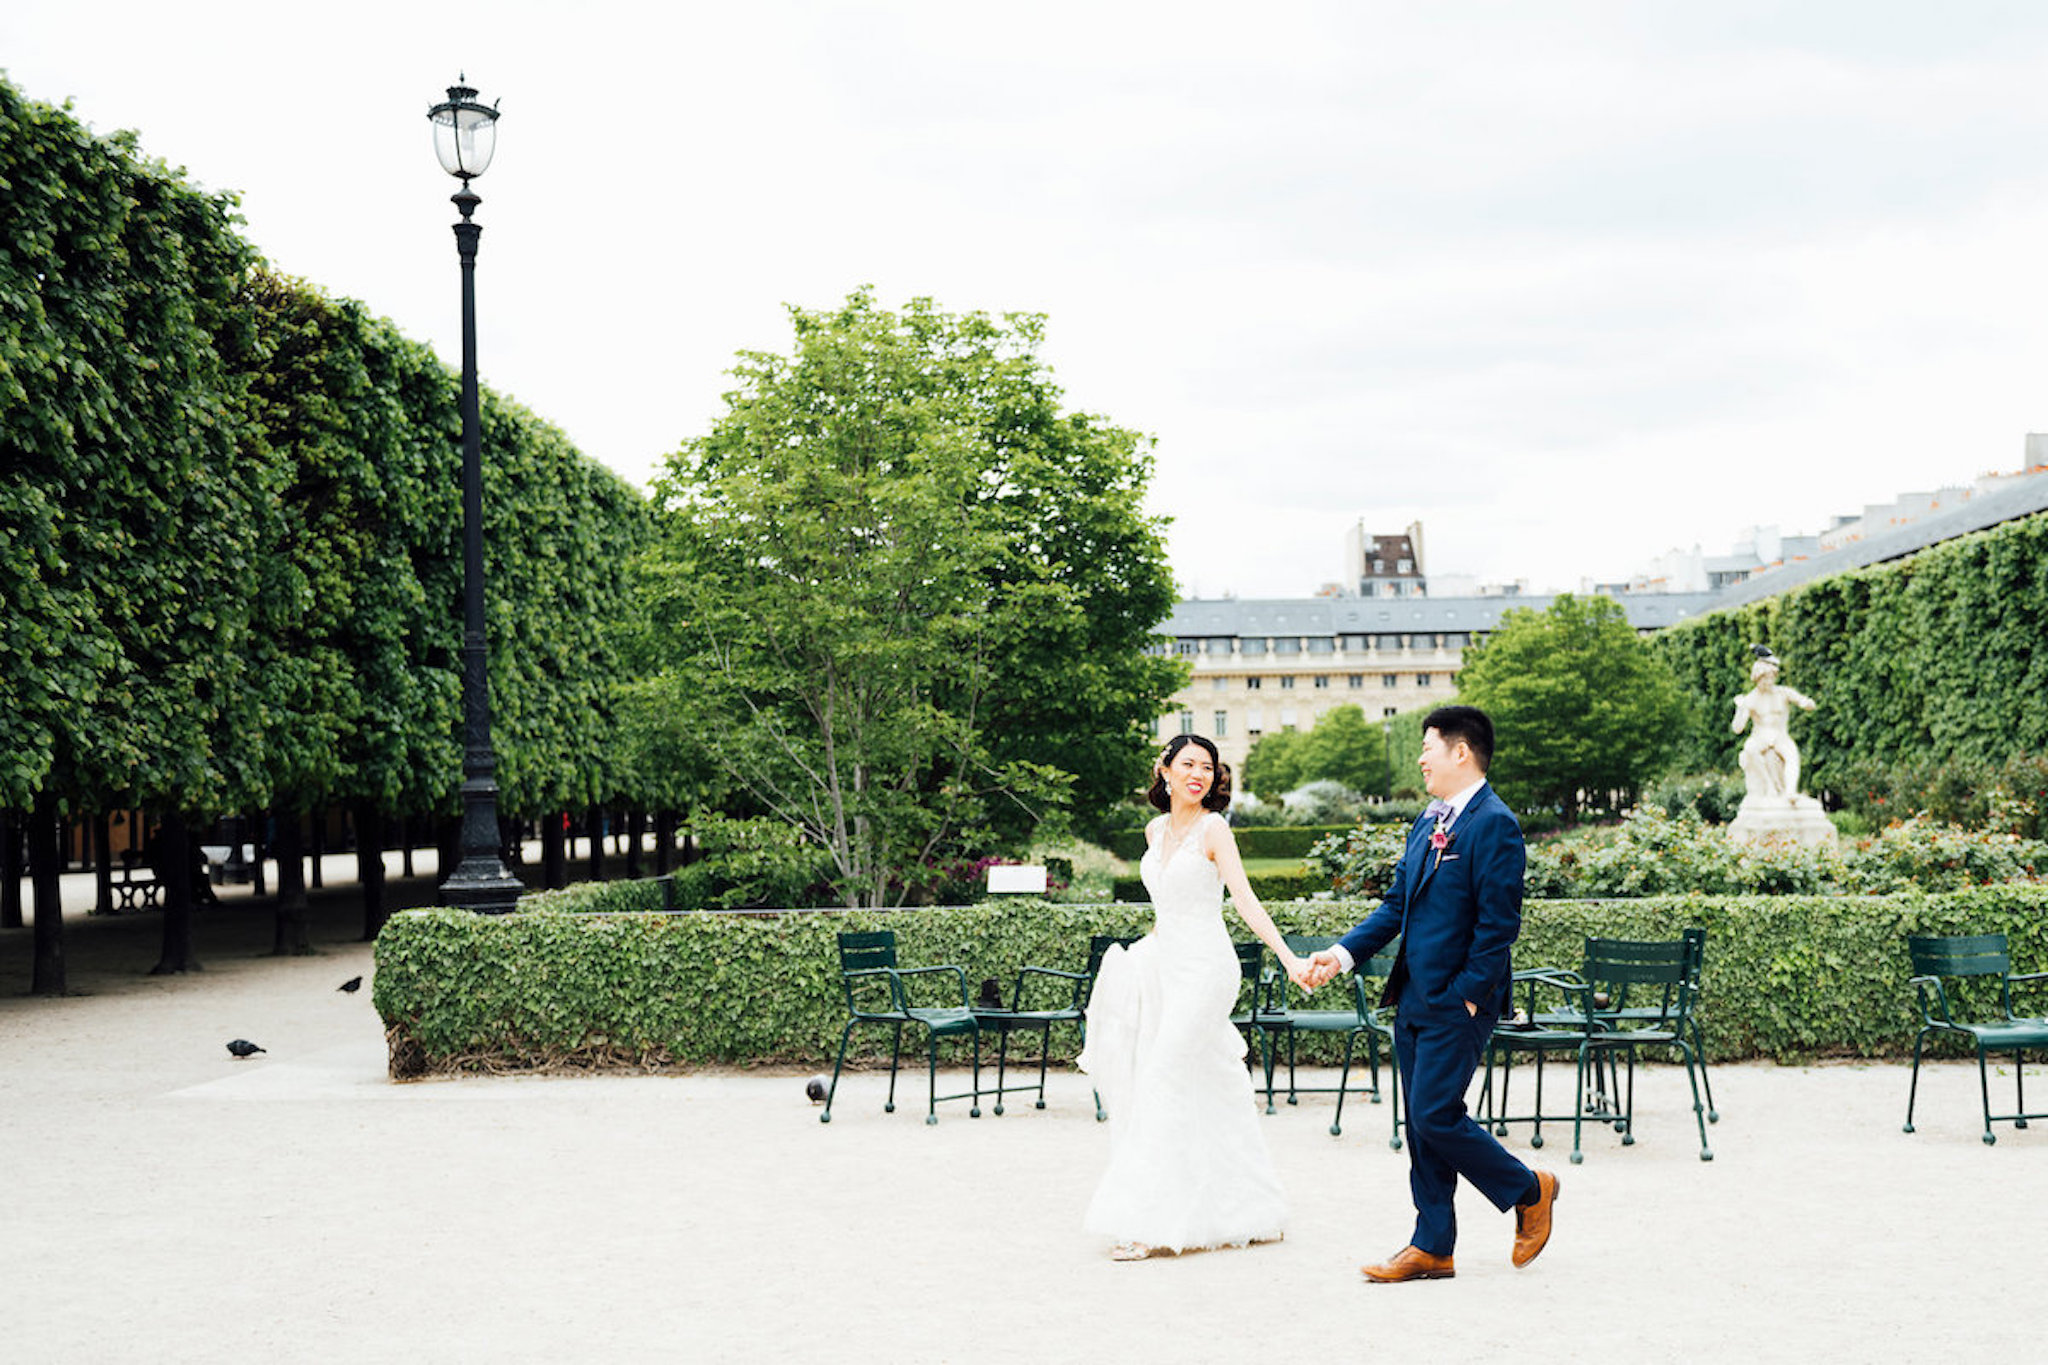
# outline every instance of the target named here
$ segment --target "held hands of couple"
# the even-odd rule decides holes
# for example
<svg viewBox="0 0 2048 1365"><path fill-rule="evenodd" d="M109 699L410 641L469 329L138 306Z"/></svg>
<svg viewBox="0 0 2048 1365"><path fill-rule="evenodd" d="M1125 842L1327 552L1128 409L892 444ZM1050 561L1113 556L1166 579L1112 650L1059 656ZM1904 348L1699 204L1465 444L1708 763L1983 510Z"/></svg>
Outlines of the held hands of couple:
<svg viewBox="0 0 2048 1365"><path fill-rule="evenodd" d="M1313 990L1327 983L1341 972L1341 963L1334 951L1326 949L1314 953L1305 965L1303 985L1307 989Z"/></svg>

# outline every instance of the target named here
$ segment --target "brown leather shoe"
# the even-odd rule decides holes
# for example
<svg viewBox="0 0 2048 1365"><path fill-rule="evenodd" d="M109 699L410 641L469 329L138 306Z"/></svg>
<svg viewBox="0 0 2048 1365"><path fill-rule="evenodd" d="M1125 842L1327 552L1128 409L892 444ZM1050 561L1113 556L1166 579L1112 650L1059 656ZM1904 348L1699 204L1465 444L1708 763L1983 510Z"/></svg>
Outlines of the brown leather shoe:
<svg viewBox="0 0 2048 1365"><path fill-rule="evenodd" d="M1455 1274L1453 1256L1436 1256L1409 1245L1399 1252L1387 1262L1361 1267L1361 1273L1369 1282L1388 1283L1416 1280L1453 1278Z"/></svg>
<svg viewBox="0 0 2048 1365"><path fill-rule="evenodd" d="M1561 1188L1559 1178L1548 1171L1539 1171L1534 1174L1538 1185L1538 1196L1532 1204L1515 1206L1517 1229L1512 1252L1512 1263L1517 1268L1525 1267L1542 1252L1551 1234L1553 1206Z"/></svg>

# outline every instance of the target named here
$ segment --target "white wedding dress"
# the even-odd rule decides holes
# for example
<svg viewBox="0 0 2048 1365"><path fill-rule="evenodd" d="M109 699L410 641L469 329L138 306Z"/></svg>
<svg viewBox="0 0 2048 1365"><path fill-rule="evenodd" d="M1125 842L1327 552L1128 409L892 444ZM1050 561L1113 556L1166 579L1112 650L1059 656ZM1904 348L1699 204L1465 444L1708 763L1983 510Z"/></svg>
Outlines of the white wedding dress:
<svg viewBox="0 0 2048 1365"><path fill-rule="evenodd" d="M1111 1159L1086 1214L1086 1228L1114 1239L1173 1251L1244 1244L1279 1238L1286 1227L1286 1201L1260 1129L1243 1039L1229 1020L1241 985L1239 963L1222 917L1222 877L1201 847L1210 812L1171 849L1164 831L1139 868L1156 910L1153 932L1126 949L1112 947L1105 956L1087 1012L1087 1042L1079 1063L1093 1078L1109 1113Z"/></svg>

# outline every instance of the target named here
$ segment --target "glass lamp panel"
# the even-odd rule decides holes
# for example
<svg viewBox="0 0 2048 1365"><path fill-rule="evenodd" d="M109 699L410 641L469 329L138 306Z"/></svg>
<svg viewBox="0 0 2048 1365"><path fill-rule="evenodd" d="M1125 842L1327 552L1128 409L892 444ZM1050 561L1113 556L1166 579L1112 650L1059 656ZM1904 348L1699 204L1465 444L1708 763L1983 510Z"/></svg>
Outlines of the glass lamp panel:
<svg viewBox="0 0 2048 1365"><path fill-rule="evenodd" d="M436 155L443 169L451 175L467 178L481 175L488 168L495 149L496 111L479 106L457 106L436 110L433 122Z"/></svg>

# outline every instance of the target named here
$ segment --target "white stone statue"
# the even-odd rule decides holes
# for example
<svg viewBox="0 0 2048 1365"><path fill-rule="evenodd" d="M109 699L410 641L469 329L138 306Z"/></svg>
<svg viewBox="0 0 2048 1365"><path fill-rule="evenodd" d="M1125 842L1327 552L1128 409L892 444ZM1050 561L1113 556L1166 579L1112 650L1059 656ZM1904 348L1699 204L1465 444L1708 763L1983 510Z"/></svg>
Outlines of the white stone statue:
<svg viewBox="0 0 2048 1365"><path fill-rule="evenodd" d="M1832 843L1836 831L1815 799L1799 794L1800 754L1787 726L1792 706L1811 712L1817 703L1792 688L1777 685L1781 662L1765 646L1753 646L1754 659L1750 671L1752 689L1735 700L1731 729L1735 734L1751 728L1738 759L1746 780L1746 796L1728 833L1732 841L1745 843L1779 840L1801 843Z"/></svg>

